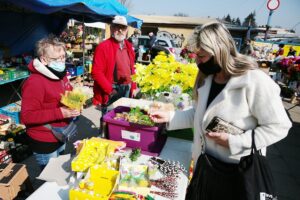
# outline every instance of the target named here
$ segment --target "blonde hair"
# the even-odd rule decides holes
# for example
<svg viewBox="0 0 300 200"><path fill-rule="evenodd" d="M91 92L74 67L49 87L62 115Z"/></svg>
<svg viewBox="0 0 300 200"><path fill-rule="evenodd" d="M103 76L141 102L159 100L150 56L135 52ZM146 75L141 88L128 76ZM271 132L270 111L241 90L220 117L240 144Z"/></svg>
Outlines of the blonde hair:
<svg viewBox="0 0 300 200"><path fill-rule="evenodd" d="M55 47L59 47L66 51L65 43L61 42L57 36L56 38L56 36L52 34L45 38L43 38L36 43L36 53L38 57L45 55L46 55L50 47L53 46L55 49Z"/></svg>
<svg viewBox="0 0 300 200"><path fill-rule="evenodd" d="M207 52L214 57L214 63L218 64L224 71L227 75L232 76L238 76L244 74L249 70L254 69L258 67L257 62L251 57L240 54L236 49L235 42L232 37L225 25L219 22L212 22L205 24L200 27L196 27L193 34L188 42L188 46L189 50L196 52L196 51L203 50ZM194 88L194 96L196 100L198 96L197 90L203 83L203 82L206 77L199 69Z"/></svg>

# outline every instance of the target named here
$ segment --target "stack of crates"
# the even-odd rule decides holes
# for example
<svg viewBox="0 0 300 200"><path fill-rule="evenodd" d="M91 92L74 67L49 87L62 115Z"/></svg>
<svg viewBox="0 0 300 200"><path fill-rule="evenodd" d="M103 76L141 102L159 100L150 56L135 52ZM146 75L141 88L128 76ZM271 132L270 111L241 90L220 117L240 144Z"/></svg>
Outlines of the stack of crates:
<svg viewBox="0 0 300 200"><path fill-rule="evenodd" d="M21 106L14 103L10 104L6 106L0 108L0 114L6 115L7 116L11 118L14 123L19 124L20 124L20 116Z"/></svg>

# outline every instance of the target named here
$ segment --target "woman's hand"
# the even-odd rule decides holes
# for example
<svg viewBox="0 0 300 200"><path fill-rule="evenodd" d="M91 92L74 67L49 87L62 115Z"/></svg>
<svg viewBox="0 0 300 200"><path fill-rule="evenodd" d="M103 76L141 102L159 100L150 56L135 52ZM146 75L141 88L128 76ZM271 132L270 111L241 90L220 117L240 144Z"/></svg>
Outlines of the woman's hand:
<svg viewBox="0 0 300 200"><path fill-rule="evenodd" d="M207 137L213 140L218 144L225 147L229 148L228 138L228 136L229 138L228 133L222 132L210 132L206 134L206 138Z"/></svg>
<svg viewBox="0 0 300 200"><path fill-rule="evenodd" d="M60 107L60 109L64 118L71 118L76 117L80 115L80 111L74 109L70 109L66 107Z"/></svg>
<svg viewBox="0 0 300 200"><path fill-rule="evenodd" d="M150 118L154 121L152 122L159 123L169 122L170 118L170 112L166 111L156 110L150 109L149 112L148 111Z"/></svg>

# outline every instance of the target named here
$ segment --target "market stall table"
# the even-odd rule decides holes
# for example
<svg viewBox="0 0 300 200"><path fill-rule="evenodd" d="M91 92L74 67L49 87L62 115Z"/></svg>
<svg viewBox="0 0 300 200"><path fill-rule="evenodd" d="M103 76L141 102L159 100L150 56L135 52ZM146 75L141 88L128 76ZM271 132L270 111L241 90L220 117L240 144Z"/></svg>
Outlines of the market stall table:
<svg viewBox="0 0 300 200"><path fill-rule="evenodd" d="M188 170L190 165L191 157L191 148L192 142L190 141L174 138L169 137L159 157L160 157L166 160L168 159L171 160L178 161ZM60 186L55 182L45 182L42 186L35 191L32 195L27 198L27 200L39 200L44 198L54 200L65 200L69 199L69 189L70 189L68 185L64 186ZM177 188L178 197L175 199L180 200L185 199L185 194L188 181L187 175L181 173ZM154 199L162 199L160 200L167 199L156 195ZM142 159L146 159L151 157L142 154Z"/></svg>
<svg viewBox="0 0 300 200"><path fill-rule="evenodd" d="M0 81L0 86L5 84L9 84L13 90L13 92L8 101L6 104L9 104L12 100L15 94L21 99L21 95L20 95L19 91L22 86L24 81L30 76L28 75L24 75L26 76L22 76L14 79L8 80L4 80ZM20 85L16 88L13 83L14 82L19 80L22 80L21 84L18 84Z"/></svg>

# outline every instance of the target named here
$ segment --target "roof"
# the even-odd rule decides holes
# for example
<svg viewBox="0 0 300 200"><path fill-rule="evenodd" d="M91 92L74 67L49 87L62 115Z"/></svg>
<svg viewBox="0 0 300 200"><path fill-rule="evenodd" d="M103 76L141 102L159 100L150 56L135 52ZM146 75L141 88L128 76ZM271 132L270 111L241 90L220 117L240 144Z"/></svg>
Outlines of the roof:
<svg viewBox="0 0 300 200"><path fill-rule="evenodd" d="M153 24L173 24L196 25L201 25L212 21L216 21L216 19L214 18L195 17L189 17L171 16L166 16L148 15L131 15L137 18L142 19L144 24L150 23Z"/></svg>

